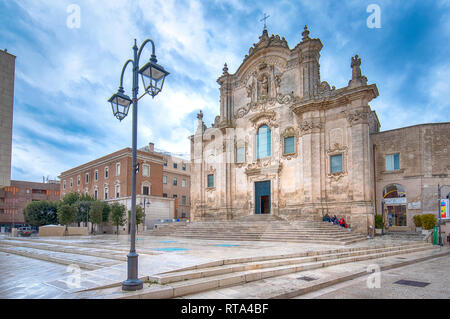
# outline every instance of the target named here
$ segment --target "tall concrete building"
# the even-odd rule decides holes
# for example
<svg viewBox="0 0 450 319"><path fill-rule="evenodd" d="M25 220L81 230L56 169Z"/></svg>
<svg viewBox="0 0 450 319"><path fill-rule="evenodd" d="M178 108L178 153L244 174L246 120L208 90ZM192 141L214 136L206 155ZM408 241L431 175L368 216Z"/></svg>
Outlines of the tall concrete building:
<svg viewBox="0 0 450 319"><path fill-rule="evenodd" d="M13 226L25 225L25 220L23 210L30 202L43 200L54 201L59 200L60 196L60 188L59 181L35 182L19 181L11 180L10 186L4 187L0 192L0 227L8 229Z"/></svg>
<svg viewBox="0 0 450 319"><path fill-rule="evenodd" d="M0 189L6 186L10 186L11 174L11 164L12 142L13 107L14 99L14 85L15 63L16 57L10 54L6 51L0 51L0 132Z"/></svg>
<svg viewBox="0 0 450 319"><path fill-rule="evenodd" d="M438 215L437 184L450 185L450 123L423 125L380 133L380 121L369 103L379 95L376 84L370 84L361 71L361 60L357 55L349 59L349 81L346 87L336 88L321 79L319 62L323 45L320 39L310 37L310 32L305 26L301 41L291 49L285 39L264 30L257 43L252 46L235 73L229 74L227 64L217 82L220 86L220 112L211 128L204 124L202 111L198 115L198 126L191 138L191 221L227 220L255 214L271 214L287 220L321 220L324 214L343 216L351 228L364 234L373 233L375 214L383 214L386 227L401 230L414 230L413 215L432 212Z"/></svg>

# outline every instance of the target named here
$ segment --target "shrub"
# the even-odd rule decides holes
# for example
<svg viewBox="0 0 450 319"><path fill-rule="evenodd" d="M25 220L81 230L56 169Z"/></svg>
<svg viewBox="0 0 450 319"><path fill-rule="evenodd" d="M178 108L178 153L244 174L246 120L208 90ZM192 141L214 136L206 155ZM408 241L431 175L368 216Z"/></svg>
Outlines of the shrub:
<svg viewBox="0 0 450 319"><path fill-rule="evenodd" d="M375 216L375 228L378 229L382 229L383 222L383 218L381 214Z"/></svg>
<svg viewBox="0 0 450 319"><path fill-rule="evenodd" d="M413 218L414 223L416 227L420 227L424 226L422 224L422 215L415 215Z"/></svg>
<svg viewBox="0 0 450 319"><path fill-rule="evenodd" d="M421 216L422 225L425 230L431 230L436 224L437 220L434 214L426 214Z"/></svg>

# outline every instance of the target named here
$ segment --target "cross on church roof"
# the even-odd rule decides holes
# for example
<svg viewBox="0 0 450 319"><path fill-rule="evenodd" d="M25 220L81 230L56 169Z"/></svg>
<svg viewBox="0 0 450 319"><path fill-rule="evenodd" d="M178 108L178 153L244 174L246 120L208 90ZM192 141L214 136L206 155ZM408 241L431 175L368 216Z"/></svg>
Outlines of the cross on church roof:
<svg viewBox="0 0 450 319"><path fill-rule="evenodd" d="M264 13L264 18L260 20L261 23L264 19L264 30L267 30L266 20L270 17L270 15L266 15L266 13Z"/></svg>

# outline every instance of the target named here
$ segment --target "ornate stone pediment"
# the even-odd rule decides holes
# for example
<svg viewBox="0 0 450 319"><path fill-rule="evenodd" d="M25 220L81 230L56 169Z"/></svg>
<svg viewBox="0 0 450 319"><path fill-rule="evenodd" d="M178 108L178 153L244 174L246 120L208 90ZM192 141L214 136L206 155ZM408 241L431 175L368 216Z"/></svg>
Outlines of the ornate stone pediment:
<svg viewBox="0 0 450 319"><path fill-rule="evenodd" d="M234 117L238 119L243 117L251 111L265 111L269 106L273 106L277 103L281 105L289 105L300 102L300 98L296 96L292 92L288 94L279 94L274 98L269 98L265 97L260 99L256 102L247 103L246 107L242 107L237 110Z"/></svg>
<svg viewBox="0 0 450 319"><path fill-rule="evenodd" d="M327 151L327 153L328 155L342 152L346 152L348 148L347 146L342 146L338 143L335 143L332 147L331 145Z"/></svg>
<svg viewBox="0 0 450 319"><path fill-rule="evenodd" d="M262 111L253 115L248 119L252 122L255 129L263 123L260 122L263 122L271 127L278 127L278 125L276 122L276 117L277 113L275 111L271 110L269 111Z"/></svg>
<svg viewBox="0 0 450 319"><path fill-rule="evenodd" d="M279 173L280 172L282 168L282 164L280 162L272 163L271 157L266 159L262 159L258 160L254 163L252 163L248 164L246 169L245 172L248 176L252 176L256 175L267 174Z"/></svg>
<svg viewBox="0 0 450 319"><path fill-rule="evenodd" d="M262 35L259 37L259 41L258 43L254 43L252 47L249 49L249 53L245 56L244 61L245 61L254 54L261 49L271 47L275 47L275 46L284 48L289 49L288 43L287 42L283 36L281 39L279 35L273 35L269 38L267 30L264 30Z"/></svg>

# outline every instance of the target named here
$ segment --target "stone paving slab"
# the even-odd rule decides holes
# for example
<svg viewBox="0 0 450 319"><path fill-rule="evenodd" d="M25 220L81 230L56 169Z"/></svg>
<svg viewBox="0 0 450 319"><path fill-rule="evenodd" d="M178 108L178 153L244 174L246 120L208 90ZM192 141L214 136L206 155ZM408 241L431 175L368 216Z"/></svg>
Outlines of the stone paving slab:
<svg viewBox="0 0 450 319"><path fill-rule="evenodd" d="M326 285L339 280L346 281L355 276L359 276L367 274L368 265L377 265L382 268L387 267L399 266L403 264L411 263L416 259L427 257L435 256L439 254L450 254L448 248L441 251L420 252L411 254L405 254L382 258L374 260L361 261L343 265L330 266L330 267L294 273L282 276L264 279L257 281L248 283L241 285L193 294L187 295L179 298L188 299L209 299L219 295L224 299L257 299L280 298L292 298L301 293L306 293L315 289L320 289L320 285ZM307 281L300 279L302 277L308 277L316 279L312 281Z"/></svg>
<svg viewBox="0 0 450 319"><path fill-rule="evenodd" d="M296 297L295 299L450 299L450 272L448 266L450 263L450 255L410 265L397 269L382 271L380 287L375 289L368 289L366 284L367 280L367 275L353 280ZM410 280L430 283L425 287L415 287L396 284L399 280Z"/></svg>

